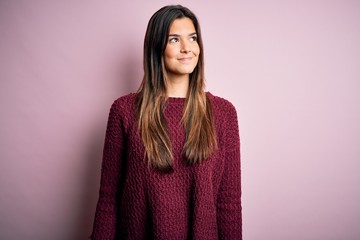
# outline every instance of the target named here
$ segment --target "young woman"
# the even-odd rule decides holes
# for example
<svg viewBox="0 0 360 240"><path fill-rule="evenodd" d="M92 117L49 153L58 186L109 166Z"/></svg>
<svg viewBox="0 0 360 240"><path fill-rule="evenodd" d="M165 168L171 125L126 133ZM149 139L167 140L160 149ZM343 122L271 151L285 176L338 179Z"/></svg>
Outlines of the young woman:
<svg viewBox="0 0 360 240"><path fill-rule="evenodd" d="M236 110L230 102L204 91L204 64L202 39L198 20L188 8L178 5L163 7L152 16L148 24L144 44L144 77L138 92L121 97L113 103L109 115L104 148L100 192L91 239L183 239L242 239L240 168L240 143Z"/></svg>

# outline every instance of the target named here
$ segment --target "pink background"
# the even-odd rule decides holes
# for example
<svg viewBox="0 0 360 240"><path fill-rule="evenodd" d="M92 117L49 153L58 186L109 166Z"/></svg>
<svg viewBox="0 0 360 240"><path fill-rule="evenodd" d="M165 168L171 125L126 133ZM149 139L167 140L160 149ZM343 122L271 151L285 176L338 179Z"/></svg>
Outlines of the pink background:
<svg viewBox="0 0 360 240"><path fill-rule="evenodd" d="M235 1L223 0L220 4L207 1L179 1L197 13L202 25L205 48L207 88L211 93L230 99L238 110L242 145L243 225L244 238L249 240L360 239L360 1L350 0L310 1ZM0 1L0 239L53 239L86 239L90 234L98 194L102 149L108 112L111 104L117 97L137 89L142 76L142 44L147 22L152 14L161 7L174 2L135 0L129 1L55 1Z"/></svg>

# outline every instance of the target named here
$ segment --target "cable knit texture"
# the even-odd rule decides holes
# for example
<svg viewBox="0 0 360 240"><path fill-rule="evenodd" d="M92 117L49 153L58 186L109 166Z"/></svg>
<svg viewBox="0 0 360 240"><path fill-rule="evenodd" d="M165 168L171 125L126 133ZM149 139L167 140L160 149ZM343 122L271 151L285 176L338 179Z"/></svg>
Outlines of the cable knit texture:
<svg viewBox="0 0 360 240"><path fill-rule="evenodd" d="M162 173L148 166L147 161L144 157L144 148L137 127L135 112L135 106L136 94L131 94L121 97L114 102L110 110L105 140L99 196L91 239L98 240L123 239L140 240L145 239L168 240L182 240L195 239L199 240L226 239L242 239L241 197L240 170L240 145L238 124L236 110L230 102L207 92L213 111L218 143L218 148L210 158L199 164L189 165L181 154L185 139L185 131L181 124L181 118L185 102L185 98L169 98L164 113L165 119L167 123L172 144L174 158L173 165L174 170L170 173Z"/></svg>

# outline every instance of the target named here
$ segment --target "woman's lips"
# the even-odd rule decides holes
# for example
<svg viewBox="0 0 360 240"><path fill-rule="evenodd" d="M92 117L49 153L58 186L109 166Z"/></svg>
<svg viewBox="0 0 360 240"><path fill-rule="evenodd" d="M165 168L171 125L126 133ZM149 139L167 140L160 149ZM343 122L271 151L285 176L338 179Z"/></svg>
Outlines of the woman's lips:
<svg viewBox="0 0 360 240"><path fill-rule="evenodd" d="M192 57L181 57L183 58L178 58L178 61L185 63L190 62L192 59Z"/></svg>

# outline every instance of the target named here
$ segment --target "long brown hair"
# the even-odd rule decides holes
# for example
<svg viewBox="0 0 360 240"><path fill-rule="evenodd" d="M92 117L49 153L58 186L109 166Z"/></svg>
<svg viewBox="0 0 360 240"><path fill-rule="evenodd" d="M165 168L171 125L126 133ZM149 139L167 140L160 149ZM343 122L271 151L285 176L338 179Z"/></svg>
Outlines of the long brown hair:
<svg viewBox="0 0 360 240"><path fill-rule="evenodd" d="M144 52L143 59L144 75L143 80L138 91L137 112L138 124L145 149L145 153L148 159L148 163L155 168L165 172L172 170L172 162L173 158L171 142L168 133L167 125L163 115L163 111L167 100L166 89L166 70L163 56L168 39L169 30L172 23L175 19L188 18L192 20L197 34L197 39L200 50L198 63L194 70L190 75L189 88L186 98L182 119L182 123L186 132L186 139L183 149L183 153L190 164L197 163L207 159L216 148L217 144L215 129L210 102L204 90L205 86L204 81L204 67L203 46L200 28L197 18L189 9L180 5L170 5L162 8L155 13L151 18L148 24L144 42Z"/></svg>

